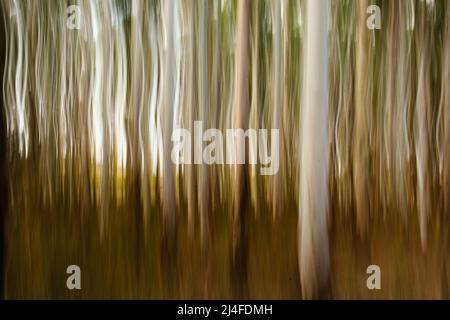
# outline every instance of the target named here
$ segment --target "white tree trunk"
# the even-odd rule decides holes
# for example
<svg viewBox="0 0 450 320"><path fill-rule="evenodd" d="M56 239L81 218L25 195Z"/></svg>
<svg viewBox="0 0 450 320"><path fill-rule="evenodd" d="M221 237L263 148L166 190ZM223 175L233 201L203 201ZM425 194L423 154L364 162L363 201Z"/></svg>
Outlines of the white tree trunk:
<svg viewBox="0 0 450 320"><path fill-rule="evenodd" d="M301 145L300 168L299 244L299 267L303 298L312 298L325 283L328 275L329 263L329 253L327 227L328 186L328 35L328 0L306 0L306 26L303 64L304 68L303 81L303 97L301 117Z"/></svg>
<svg viewBox="0 0 450 320"><path fill-rule="evenodd" d="M199 25L198 31L199 35L198 46L198 60L197 64L199 81L198 93L199 101L200 118L203 122L203 131L208 124L208 103L209 99L208 88L208 52L207 37L208 23L207 19L208 5L208 1L203 0L202 2L198 3ZM198 199L200 215L200 225L202 242L204 241L205 233L207 232L209 189L210 188L208 167L206 164L202 164L198 173L199 175L199 186Z"/></svg>
<svg viewBox="0 0 450 320"><path fill-rule="evenodd" d="M283 35L282 32L281 17L282 13L281 8L281 0L274 0L273 41L274 74L273 87L274 85L273 102L273 129L281 129L282 94L283 75L282 74L282 39ZM279 193L281 186L281 175L279 172L273 177L272 184L272 212L273 218L275 218L280 207L280 203L281 201Z"/></svg>
<svg viewBox="0 0 450 320"><path fill-rule="evenodd" d="M163 150L164 154L163 177L163 185L162 189L164 218L170 228L174 227L175 213L175 191L173 175L173 165L171 159L171 136L173 129L174 96L175 94L175 69L174 40L175 7L174 0L169 0L162 5L165 5L165 15L166 45L166 56L165 63L163 109L164 116L163 127Z"/></svg>

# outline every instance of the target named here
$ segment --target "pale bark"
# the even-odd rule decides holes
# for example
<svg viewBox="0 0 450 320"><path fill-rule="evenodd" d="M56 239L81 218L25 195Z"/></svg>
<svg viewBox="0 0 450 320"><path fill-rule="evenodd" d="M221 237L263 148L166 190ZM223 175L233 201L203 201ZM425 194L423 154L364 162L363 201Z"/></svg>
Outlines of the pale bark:
<svg viewBox="0 0 450 320"><path fill-rule="evenodd" d="M165 5L165 19L166 41L164 71L164 76L163 119L163 157L164 161L163 168L163 184L162 189L164 218L169 228L173 228L175 221L175 192L173 170L173 165L171 159L171 137L173 130L173 120L175 85L175 71L174 67L175 63L174 46L174 27L175 19L174 0L168 0L162 5Z"/></svg>
<svg viewBox="0 0 450 320"><path fill-rule="evenodd" d="M430 96L431 70L431 53L430 49L431 45L431 33L430 22L428 16L429 12L423 3L422 6L418 16L418 26L421 33L416 33L417 55L417 85L415 110L414 119L414 129L416 160L417 180L416 191L417 207L422 245L422 249L426 249L428 211L430 204L430 187L429 182L430 178L428 169L430 148L429 143L430 115L432 104L432 97Z"/></svg>
<svg viewBox="0 0 450 320"><path fill-rule="evenodd" d="M236 296L245 298L247 275L247 235L246 218L248 187L249 189L247 166L246 164L235 164L233 168L232 186L233 208L233 271L237 285L237 289ZM245 131L247 129L249 121L249 99L248 80L249 58L249 8L247 0L243 0L238 2L237 25L236 56L235 61L235 96L234 107L235 109L234 128L241 128ZM234 155L237 159L243 156L241 148L235 146ZM245 158L247 153L245 149Z"/></svg>
<svg viewBox="0 0 450 320"><path fill-rule="evenodd" d="M277 129L281 131L281 123L282 101L282 88L283 80L282 67L283 63L282 58L282 36L281 14L282 16L281 7L281 1L277 0L274 0L273 41L274 75L272 86L274 87L273 100L273 125L272 129ZM281 201L279 192L281 187L281 179L282 175L279 171L272 179L272 213L274 220L280 208ZM280 144L280 152L282 151Z"/></svg>
<svg viewBox="0 0 450 320"><path fill-rule="evenodd" d="M198 93L199 101L200 120L203 121L203 127L207 126L208 122L209 97L208 92L208 52L207 37L208 23L207 19L208 5L208 1L203 0L202 2L198 3L199 16L198 29L199 36L198 43L197 67L199 79ZM197 200L199 205L201 238L204 239L207 229L209 210L208 206L209 202L209 171L206 164L202 164L198 174L198 182L199 190Z"/></svg>
<svg viewBox="0 0 450 320"><path fill-rule="evenodd" d="M238 7L238 12L235 69L235 116L234 127L243 129L244 131L248 128L249 110L248 74L249 60L249 26L248 1L244 0L239 2ZM247 178L246 173L246 165L235 164L234 167L234 185L236 189L234 193L234 213L236 219L241 210L241 201L245 199L242 195L246 186L245 182ZM234 154L237 160L241 157L237 152L241 152L241 148L235 148Z"/></svg>
<svg viewBox="0 0 450 320"><path fill-rule="evenodd" d="M369 121L370 105L368 102L368 83L369 43L368 34L370 30L366 26L367 15L366 10L369 4L367 0L357 1L357 24L355 56L356 54L355 76L354 111L355 115L354 132L353 163L353 177L354 193L356 208L356 218L358 230L362 235L366 233L369 210L368 178L369 168Z"/></svg>
<svg viewBox="0 0 450 320"><path fill-rule="evenodd" d="M303 64L304 68L303 81L303 99L301 117L301 141L299 219L299 266L303 298L311 298L316 296L319 291L326 283L329 270L329 251L327 227L328 189L328 54L328 0L307 0L306 5L306 31Z"/></svg>

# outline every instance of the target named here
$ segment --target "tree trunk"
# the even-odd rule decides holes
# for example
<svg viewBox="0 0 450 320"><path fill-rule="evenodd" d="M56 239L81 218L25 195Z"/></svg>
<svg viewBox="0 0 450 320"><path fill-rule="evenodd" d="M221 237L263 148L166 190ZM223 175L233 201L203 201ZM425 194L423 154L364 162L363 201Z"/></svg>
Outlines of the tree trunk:
<svg viewBox="0 0 450 320"><path fill-rule="evenodd" d="M247 157L248 156L244 155L246 160L244 164L234 164L234 170L233 181L232 185L234 189L233 198L233 268L233 273L238 284L236 294L238 298L245 296L247 276L247 251L246 214L248 186ZM243 0L238 2L238 8L236 50L235 75L235 120L234 128L240 128L245 131L248 127L249 111L248 69L249 65L249 11L248 0ZM242 151L238 146L234 152L235 159L241 157L236 153Z"/></svg>
<svg viewBox="0 0 450 320"><path fill-rule="evenodd" d="M312 298L323 288L327 280L329 267L329 251L327 227L328 187L328 52L328 0L306 0L306 31L303 64L304 68L303 81L303 99L301 117L301 136L299 222L298 236L299 242L299 266L303 298Z"/></svg>
<svg viewBox="0 0 450 320"><path fill-rule="evenodd" d="M175 221L175 198L174 200L175 191L173 175L173 165L171 159L171 136L173 129L174 96L175 94L175 68L174 41L175 5L174 0L169 0L160 4L165 6L165 25L167 40L167 44L165 50L166 59L164 65L165 71L164 77L165 85L164 83L163 112L163 151L164 155L163 178L163 186L162 190L164 219L167 227L172 231Z"/></svg>
<svg viewBox="0 0 450 320"><path fill-rule="evenodd" d="M6 117L3 96L0 100L0 300L3 300L5 296L4 288L5 280L5 237L4 233L5 229L5 223L6 213L8 208L7 203L7 178L6 155ZM6 65L5 56L6 46L5 48L6 40L6 36L3 21L0 25L0 75L3 76ZM1 19L4 19L5 7L1 5L2 15Z"/></svg>
<svg viewBox="0 0 450 320"><path fill-rule="evenodd" d="M366 20L367 16L366 11L368 4L368 0L363 0L358 2L356 6L357 22L355 57L356 57L355 74L354 113L355 111L354 134L353 163L353 180L356 209L356 222L359 233L363 235L366 234L368 209L368 179L367 175L369 162L369 143L368 120L369 110L367 85L369 80L368 77L368 33L369 31L366 26Z"/></svg>

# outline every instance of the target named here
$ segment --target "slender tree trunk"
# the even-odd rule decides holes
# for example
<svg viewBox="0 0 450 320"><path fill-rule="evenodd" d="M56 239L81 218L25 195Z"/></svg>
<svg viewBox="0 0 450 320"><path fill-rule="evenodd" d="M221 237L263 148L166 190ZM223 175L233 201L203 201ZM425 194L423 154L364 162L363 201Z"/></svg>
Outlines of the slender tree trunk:
<svg viewBox="0 0 450 320"><path fill-rule="evenodd" d="M194 71L196 66L196 62L195 55L196 51L195 38L195 0L184 1L186 9L186 23L185 27L187 30L187 38L185 52L183 59L185 60L185 76L184 81L186 82L185 87L185 100L182 106L186 110L184 111L186 122L186 126L189 132L193 132L193 128L196 100L195 87L196 81L196 75ZM195 165L188 165L184 167L185 187L185 192L187 204L188 218L188 226L189 234L191 234L193 229L196 204L195 197L196 192L195 169ZM193 150L191 145L190 150L192 154Z"/></svg>
<svg viewBox="0 0 450 320"><path fill-rule="evenodd" d="M368 35L369 31L366 26L366 22L367 16L366 11L368 4L368 0L362 0L357 2L356 8L357 18L356 27L357 25L355 55L356 59L355 74L354 113L355 111L354 136L353 161L353 182L355 195L356 213L356 220L358 231L364 235L367 227L368 203L368 179L367 175L369 162L369 141L368 122L369 110L367 85L369 80L368 77L368 48L369 50Z"/></svg>
<svg viewBox="0 0 450 320"><path fill-rule="evenodd" d="M306 0L306 32L303 63L304 68L303 81L303 99L301 117L301 134L299 224L299 267L303 298L313 298L325 285L327 280L329 268L329 251L327 227L328 189L328 38L328 0Z"/></svg>
<svg viewBox="0 0 450 320"><path fill-rule="evenodd" d="M429 141L430 116L432 105L432 98L430 94L431 90L430 86L431 82L431 46L432 31L428 8L425 3L418 3L416 43L417 47L417 89L414 119L414 132L416 156L417 183L416 190L417 206L422 246L423 251L426 247L428 215L429 207L431 203L429 198L431 177L429 173L429 160L430 150Z"/></svg>
<svg viewBox="0 0 450 320"><path fill-rule="evenodd" d="M199 36L198 43L198 47L199 51L197 56L198 60L197 65L199 77L199 85L198 90L200 118L203 124L203 131L208 123L208 111L209 107L208 103L209 99L208 90L208 50L207 38L208 22L207 18L208 6L208 1L198 2L199 24L198 32ZM199 173L199 186L198 199L200 215L200 229L202 242L204 241L208 226L208 213L209 188L208 167L206 164L202 164Z"/></svg>
<svg viewBox="0 0 450 320"><path fill-rule="evenodd" d="M6 150L6 117L3 96L0 100L0 300L4 299L5 295L4 288L5 290L5 233L4 235L6 213L8 208L7 203L7 183ZM4 11L5 7L1 6L2 13L0 27L0 76L3 76L6 67L5 54L6 50L5 45L6 41L6 37L3 20L5 12Z"/></svg>
<svg viewBox="0 0 450 320"><path fill-rule="evenodd" d="M165 53L166 57L164 65L165 78L163 104L163 151L164 155L163 178L163 186L162 190L164 219L167 226L171 229L174 227L175 219L175 191L173 175L173 165L171 159L171 137L173 129L174 96L175 92L175 68L174 41L175 5L174 0L169 0L160 4L165 6L165 26L167 41Z"/></svg>
<svg viewBox="0 0 450 320"><path fill-rule="evenodd" d="M259 65L260 47L260 22L260 10L262 3L261 1L253 1L251 5L252 14L252 39L251 68L251 89L250 126L251 128L258 129L260 124L259 123L260 112L259 111L261 101L260 100L260 93L261 89L259 84L261 73ZM250 177L251 201L256 216L259 216L260 206L259 202L260 198L260 180L257 172L258 168L257 165L251 165L250 170Z"/></svg>
<svg viewBox="0 0 450 320"><path fill-rule="evenodd" d="M274 0L274 4L273 41L274 65L274 77L273 84L274 88L273 101L273 129L281 129L281 122L282 100L283 100L282 93L283 76L282 73L282 35L281 14L282 16L281 7L281 1L277 0ZM273 178L272 183L272 211L274 220L280 207L281 201L279 191L281 187L281 179L282 175L279 171ZM280 154L282 151L280 147Z"/></svg>
<svg viewBox="0 0 450 320"><path fill-rule="evenodd" d="M234 167L233 185L234 191L233 195L234 199L233 204L233 262L235 277L238 285L236 295L239 297L245 296L247 276L247 253L246 214L248 187L249 189L248 178L246 149L245 152L245 164L235 164ZM248 0L243 0L238 2L238 10L235 73L235 128L240 128L245 131L248 127L249 111L248 70L249 68L249 11ZM240 148L236 148L234 154L235 157L239 158Z"/></svg>
<svg viewBox="0 0 450 320"><path fill-rule="evenodd" d="M440 105L441 111L443 114L443 143L441 143L441 147L442 159L440 164L440 168L444 193L443 195L444 199L444 212L450 212L450 152L449 148L450 144L450 53L450 3L447 3L446 12L446 19L444 35L444 41L442 55L442 71L443 69L442 78L441 96Z"/></svg>

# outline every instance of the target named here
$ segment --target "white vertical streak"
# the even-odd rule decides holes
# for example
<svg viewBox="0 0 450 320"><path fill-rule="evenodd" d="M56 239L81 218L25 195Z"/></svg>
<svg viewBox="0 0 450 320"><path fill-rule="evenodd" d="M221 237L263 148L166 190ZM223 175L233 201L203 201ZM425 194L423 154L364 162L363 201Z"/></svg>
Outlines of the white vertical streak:
<svg viewBox="0 0 450 320"><path fill-rule="evenodd" d="M303 60L304 69L303 80L303 97L301 123L300 201L299 214L299 264L302 292L305 298L312 298L324 283L326 279L329 267L329 253L327 227L328 183L328 39L327 31L328 27L328 0L306 0L306 27L305 48Z"/></svg>

